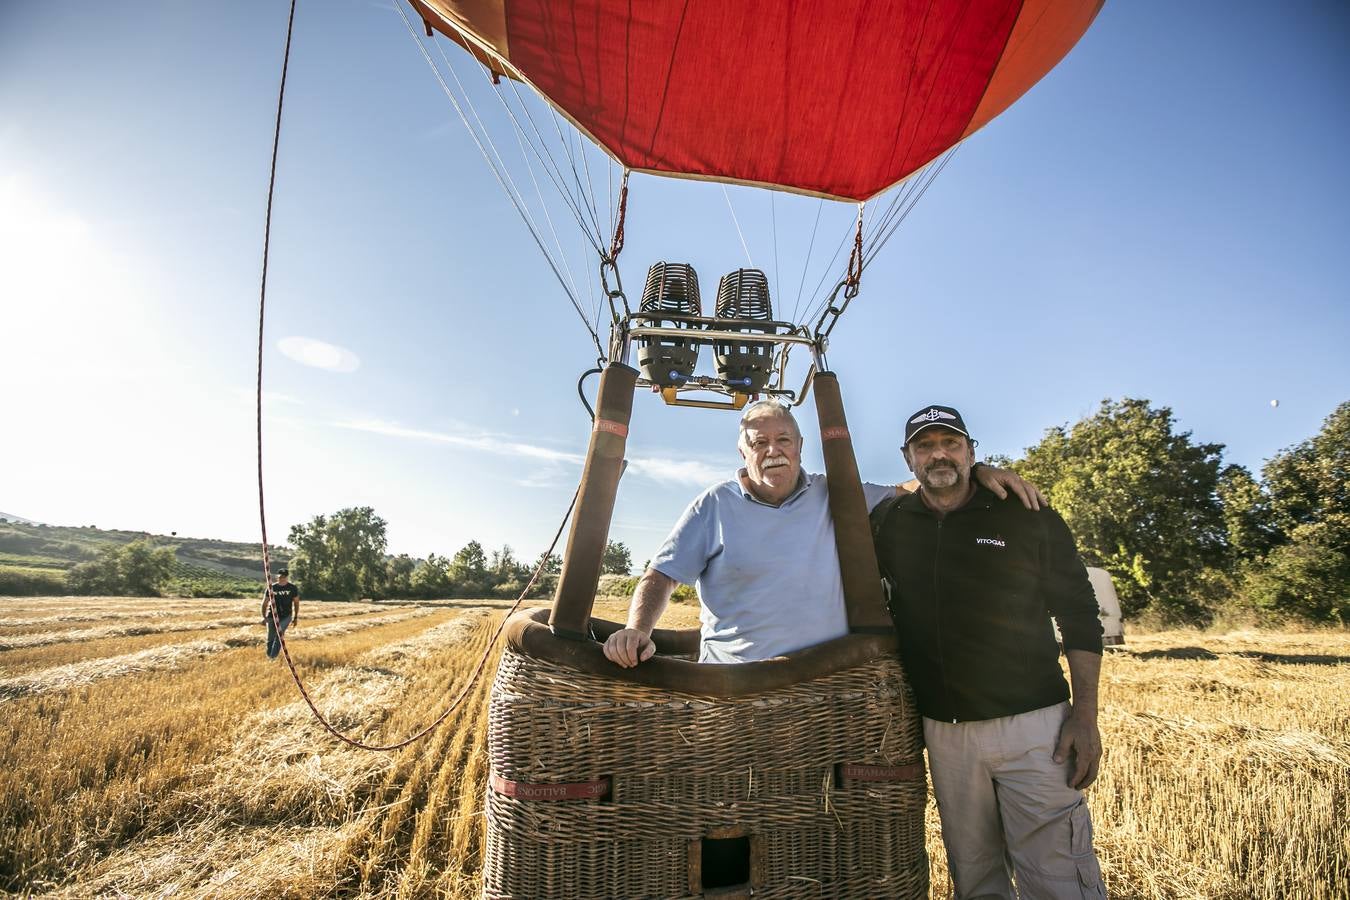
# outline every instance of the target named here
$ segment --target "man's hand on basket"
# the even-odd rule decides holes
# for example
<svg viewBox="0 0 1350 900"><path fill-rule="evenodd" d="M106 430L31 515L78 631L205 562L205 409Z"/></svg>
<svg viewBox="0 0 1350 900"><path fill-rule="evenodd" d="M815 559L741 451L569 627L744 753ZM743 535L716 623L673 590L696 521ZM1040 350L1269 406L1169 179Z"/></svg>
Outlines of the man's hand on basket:
<svg viewBox="0 0 1350 900"><path fill-rule="evenodd" d="M655 646L649 635L637 629L625 628L611 634L603 646L604 653L608 659L622 667L631 668L648 659L655 653Z"/></svg>

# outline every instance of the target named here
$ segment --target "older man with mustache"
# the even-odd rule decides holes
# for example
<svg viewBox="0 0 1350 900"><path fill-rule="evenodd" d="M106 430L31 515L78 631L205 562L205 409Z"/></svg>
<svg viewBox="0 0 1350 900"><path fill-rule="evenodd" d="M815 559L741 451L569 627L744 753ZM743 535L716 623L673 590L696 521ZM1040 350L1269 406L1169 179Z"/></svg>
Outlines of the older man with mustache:
<svg viewBox="0 0 1350 900"><path fill-rule="evenodd" d="M975 444L958 410L934 404L907 419L903 455L922 486L917 493L885 502L871 514L879 562L890 586L890 606L900 640L901 653L919 708L950 869L958 898L1077 898L1105 896L1083 790L1095 779L1102 748L1097 725L1097 686L1102 656L1102 630L1094 593L1068 527L1050 507L1031 512L971 481ZM1059 624L1073 689L1062 674L1051 617Z"/></svg>
<svg viewBox="0 0 1350 900"><path fill-rule="evenodd" d="M771 399L748 405L741 418L738 448L745 463L736 478L708 489L691 503L637 584L625 628L612 634L603 647L607 657L620 666L632 667L650 658L656 650L650 637L678 583L697 584L701 608L700 662L733 663L776 657L848 634L848 625L825 477L801 472L802 435L789 408ZM1005 487L1014 491L1030 509L1038 508L1039 493L1013 473L981 466L976 476L995 496L1007 496ZM870 509L909 486L864 484L864 492Z"/></svg>

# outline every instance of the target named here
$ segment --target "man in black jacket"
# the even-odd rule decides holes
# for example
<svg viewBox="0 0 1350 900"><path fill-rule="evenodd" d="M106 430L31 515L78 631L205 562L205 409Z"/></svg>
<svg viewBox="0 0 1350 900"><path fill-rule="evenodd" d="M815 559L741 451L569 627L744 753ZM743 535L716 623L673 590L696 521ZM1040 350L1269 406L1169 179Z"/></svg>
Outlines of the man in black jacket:
<svg viewBox="0 0 1350 900"><path fill-rule="evenodd" d="M949 865L959 898L1013 897L1012 874L1023 898L1105 897L1099 868L1092 846L1090 820L1082 792L1095 778L1101 754L1097 717L1097 685L1102 654L1101 629L1094 593L1065 522L1048 507L1035 511L998 499L970 479L974 445L959 411L930 405L906 420L904 457L921 484L920 490L879 507L872 515L879 561L890 588L890 602L904 661L924 722L925 738ZM1060 667L1051 616L1059 623L1072 683L1072 697Z"/></svg>

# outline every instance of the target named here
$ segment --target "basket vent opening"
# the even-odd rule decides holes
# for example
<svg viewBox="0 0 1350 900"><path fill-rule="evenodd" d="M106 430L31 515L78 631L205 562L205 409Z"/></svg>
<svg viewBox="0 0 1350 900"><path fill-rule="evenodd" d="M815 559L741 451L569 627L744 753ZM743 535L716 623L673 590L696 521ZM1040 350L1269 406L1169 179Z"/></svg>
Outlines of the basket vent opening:
<svg viewBox="0 0 1350 900"><path fill-rule="evenodd" d="M701 852L701 886L704 892L721 888L748 887L750 879L750 836L727 838L703 838Z"/></svg>

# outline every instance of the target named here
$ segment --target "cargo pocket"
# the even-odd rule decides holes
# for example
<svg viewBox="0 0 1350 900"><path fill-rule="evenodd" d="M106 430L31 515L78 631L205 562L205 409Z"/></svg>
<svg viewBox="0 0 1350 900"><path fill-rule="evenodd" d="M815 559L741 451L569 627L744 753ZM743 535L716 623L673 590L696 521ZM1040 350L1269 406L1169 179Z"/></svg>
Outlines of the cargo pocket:
<svg viewBox="0 0 1350 900"><path fill-rule="evenodd" d="M1081 894L1084 900L1105 900L1106 896L1099 863L1094 852L1092 842L1092 829L1088 807L1085 800L1079 802L1070 815L1071 843L1070 852L1076 867Z"/></svg>

